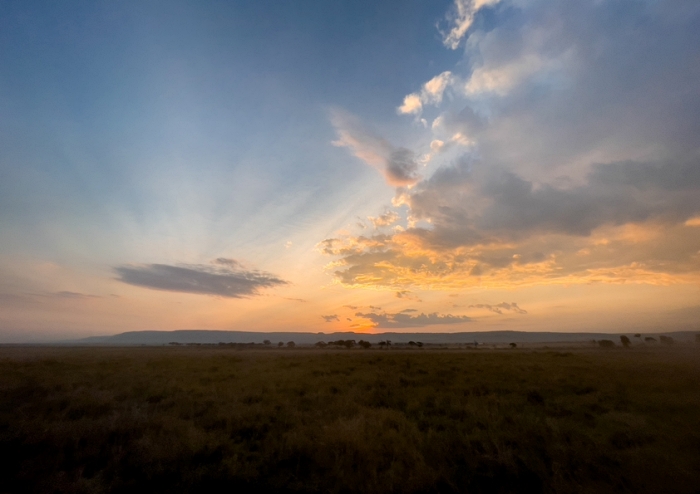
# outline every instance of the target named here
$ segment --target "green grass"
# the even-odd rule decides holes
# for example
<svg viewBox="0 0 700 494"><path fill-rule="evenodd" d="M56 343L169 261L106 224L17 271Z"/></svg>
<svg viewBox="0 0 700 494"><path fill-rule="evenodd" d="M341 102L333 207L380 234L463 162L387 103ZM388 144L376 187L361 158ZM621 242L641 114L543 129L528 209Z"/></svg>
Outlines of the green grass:
<svg viewBox="0 0 700 494"><path fill-rule="evenodd" d="M247 351L205 348L166 348L0 349L0 480L0 492L122 492L147 489L153 492L213 491L352 492L700 492L700 352L692 349L577 350L570 352L504 350L500 351L295 350Z"/></svg>

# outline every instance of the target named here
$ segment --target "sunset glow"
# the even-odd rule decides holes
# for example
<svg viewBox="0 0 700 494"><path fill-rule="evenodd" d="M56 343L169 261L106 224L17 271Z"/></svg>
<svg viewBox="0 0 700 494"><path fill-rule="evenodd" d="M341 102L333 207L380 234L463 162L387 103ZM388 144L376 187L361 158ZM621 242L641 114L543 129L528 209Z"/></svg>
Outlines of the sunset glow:
<svg viewBox="0 0 700 494"><path fill-rule="evenodd" d="M0 342L50 341L135 330L211 329L328 332L524 330L529 331L650 331L699 330L700 313L700 3L693 1L656 2L643 0L572 2L502 0L458 0L433 2L224 2L205 6L199 2L6 2L0 10Z"/></svg>

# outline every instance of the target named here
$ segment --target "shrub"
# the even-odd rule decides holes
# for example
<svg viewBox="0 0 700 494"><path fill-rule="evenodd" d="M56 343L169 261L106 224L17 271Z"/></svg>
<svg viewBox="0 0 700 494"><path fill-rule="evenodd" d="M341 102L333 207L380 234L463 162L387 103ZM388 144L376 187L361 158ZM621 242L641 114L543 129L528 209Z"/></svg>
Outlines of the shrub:
<svg viewBox="0 0 700 494"><path fill-rule="evenodd" d="M263 341L263 344L267 346L271 345L271 341L266 339L266 340Z"/></svg>
<svg viewBox="0 0 700 494"><path fill-rule="evenodd" d="M598 340L598 345L602 348L612 348L616 346L612 340L600 340L599 342Z"/></svg>
<svg viewBox="0 0 700 494"><path fill-rule="evenodd" d="M623 335L620 336L621 343L623 346L623 347L627 348L631 345L631 341L627 336Z"/></svg>
<svg viewBox="0 0 700 494"><path fill-rule="evenodd" d="M655 338L651 337L645 337L644 340L647 343L655 343L657 340Z"/></svg>
<svg viewBox="0 0 700 494"><path fill-rule="evenodd" d="M659 338L660 342L663 344L670 345L674 343L674 339L672 337L661 335Z"/></svg>
<svg viewBox="0 0 700 494"><path fill-rule="evenodd" d="M287 341L287 347L290 348L294 348L296 346L294 342L293 341L289 341L288 343Z"/></svg>
<svg viewBox="0 0 700 494"><path fill-rule="evenodd" d="M517 344L515 343L511 343L508 345L512 348L516 348L517 346Z"/></svg>

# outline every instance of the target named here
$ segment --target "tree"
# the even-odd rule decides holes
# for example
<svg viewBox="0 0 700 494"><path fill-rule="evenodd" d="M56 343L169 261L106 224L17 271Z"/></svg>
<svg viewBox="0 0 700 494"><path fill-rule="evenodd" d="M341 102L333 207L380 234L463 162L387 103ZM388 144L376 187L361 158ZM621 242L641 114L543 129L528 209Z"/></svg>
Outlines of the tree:
<svg viewBox="0 0 700 494"><path fill-rule="evenodd" d="M325 342L321 341L319 341L314 345L320 348L324 348L328 345Z"/></svg>
<svg viewBox="0 0 700 494"><path fill-rule="evenodd" d="M284 345L284 343L283 342L279 342L278 345L278 347L283 347Z"/></svg>
<svg viewBox="0 0 700 494"><path fill-rule="evenodd" d="M371 347L371 343L367 341L363 340L361 340L357 343L364 349L367 349Z"/></svg>
<svg viewBox="0 0 700 494"><path fill-rule="evenodd" d="M633 337L637 338L641 338L641 334L637 333L633 335L635 336Z"/></svg>
<svg viewBox="0 0 700 494"><path fill-rule="evenodd" d="M410 341L408 342L409 346L416 346L416 343L414 341Z"/></svg>
<svg viewBox="0 0 700 494"><path fill-rule="evenodd" d="M517 346L517 344L515 343L511 343L508 345L512 348L516 348Z"/></svg>
<svg viewBox="0 0 700 494"><path fill-rule="evenodd" d="M271 341L266 339L266 340L263 341L263 344L267 346L271 345Z"/></svg>
<svg viewBox="0 0 700 494"><path fill-rule="evenodd" d="M659 339L661 343L666 345L670 345L674 343L674 339L671 337L663 335L662 334L659 338Z"/></svg>
<svg viewBox="0 0 700 494"><path fill-rule="evenodd" d="M420 348L423 347L423 343L419 341L417 343L416 341L416 345Z"/></svg>
<svg viewBox="0 0 700 494"><path fill-rule="evenodd" d="M385 347L387 345L386 341L381 341L378 343L380 347Z"/></svg>
<svg viewBox="0 0 700 494"><path fill-rule="evenodd" d="M657 340L655 338L651 337L645 337L644 340L647 343L655 343Z"/></svg>
<svg viewBox="0 0 700 494"><path fill-rule="evenodd" d="M293 341L289 341L288 343L287 341L287 347L290 348L294 348L296 346L294 342Z"/></svg>
<svg viewBox="0 0 700 494"><path fill-rule="evenodd" d="M612 348L616 346L612 340L601 340L597 342L601 348Z"/></svg>
<svg viewBox="0 0 700 494"><path fill-rule="evenodd" d="M631 340L625 335L621 335L620 337L621 343L623 346L623 347L628 348L631 344Z"/></svg>

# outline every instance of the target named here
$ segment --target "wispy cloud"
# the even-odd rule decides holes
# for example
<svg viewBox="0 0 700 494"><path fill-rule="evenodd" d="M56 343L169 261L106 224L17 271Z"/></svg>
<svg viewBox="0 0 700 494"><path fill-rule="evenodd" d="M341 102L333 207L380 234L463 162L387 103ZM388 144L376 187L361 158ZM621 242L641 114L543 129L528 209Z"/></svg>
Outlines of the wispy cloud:
<svg viewBox="0 0 700 494"><path fill-rule="evenodd" d="M328 323L335 321L340 321L339 317L335 314L331 314L333 315L322 315L321 317Z"/></svg>
<svg viewBox="0 0 700 494"><path fill-rule="evenodd" d="M414 295L411 291L405 290L400 290L395 293L395 294L397 298L399 298L411 300L418 302L422 302L422 301L418 296Z"/></svg>
<svg viewBox="0 0 700 494"><path fill-rule="evenodd" d="M368 217L368 219L375 229L380 228L385 226L389 226L397 222L400 218L398 214L394 211L390 210L376 217Z"/></svg>
<svg viewBox="0 0 700 494"><path fill-rule="evenodd" d="M332 142L335 146L348 148L352 154L367 164L376 168L382 173L387 183L393 186L409 186L415 184L420 178L417 172L418 166L416 156L410 149L393 147L387 140L378 136L364 126L357 117L341 110L337 109L331 112L331 122L335 128L338 139Z"/></svg>
<svg viewBox="0 0 700 494"><path fill-rule="evenodd" d="M504 302L497 304L476 304L468 306L471 308L478 308L485 309L498 314L503 314L503 311L511 311L520 314L527 314L527 311L519 307L517 303L511 303Z"/></svg>
<svg viewBox="0 0 700 494"><path fill-rule="evenodd" d="M132 265L115 267L115 270L122 282L133 285L152 289L188 293L214 295L233 298L240 298L257 295L260 289L273 287L286 284L287 282L269 273L256 270L245 270L239 262L231 259L220 258L213 261L211 265L187 265L177 266L162 264Z"/></svg>
<svg viewBox="0 0 700 494"><path fill-rule="evenodd" d="M454 50L458 47L471 26L478 11L483 7L499 3L500 0L455 0L454 9L447 15L451 25L449 30L443 34L443 43L448 47Z"/></svg>
<svg viewBox="0 0 700 494"><path fill-rule="evenodd" d="M398 313L383 313L373 312L365 313L359 312L355 314L358 317L368 319L373 323L374 327L383 328L398 328L423 327L433 325L448 325L472 322L471 318L467 316L454 316L450 314L441 314L435 313L412 315L413 309L409 309Z"/></svg>
<svg viewBox="0 0 700 494"><path fill-rule="evenodd" d="M444 92L450 85L454 84L455 79L450 71L445 71L430 80L424 84L419 93L411 93L405 97L403 103L396 111L400 114L412 114L419 115L422 111L424 105L429 104L438 104L442 102Z"/></svg>
<svg viewBox="0 0 700 494"><path fill-rule="evenodd" d="M50 293L45 295L53 298L68 299L78 300L85 299L89 299L100 298L99 296L70 291L61 291L57 292Z"/></svg>

